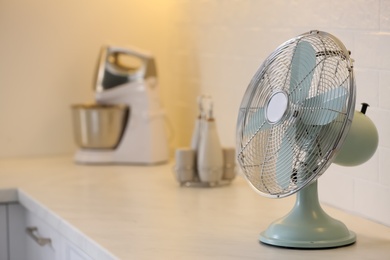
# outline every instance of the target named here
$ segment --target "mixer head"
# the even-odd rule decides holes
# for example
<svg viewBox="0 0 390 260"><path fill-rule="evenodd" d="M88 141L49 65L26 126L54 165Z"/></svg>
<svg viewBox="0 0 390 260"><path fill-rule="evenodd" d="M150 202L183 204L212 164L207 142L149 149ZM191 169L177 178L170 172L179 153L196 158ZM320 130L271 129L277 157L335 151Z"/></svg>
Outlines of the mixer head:
<svg viewBox="0 0 390 260"><path fill-rule="evenodd" d="M144 51L138 50L134 48L127 48L112 46L104 46L102 48L98 65L95 86L97 92L99 92L126 84L138 81L151 77L157 77L155 61L152 55Z"/></svg>

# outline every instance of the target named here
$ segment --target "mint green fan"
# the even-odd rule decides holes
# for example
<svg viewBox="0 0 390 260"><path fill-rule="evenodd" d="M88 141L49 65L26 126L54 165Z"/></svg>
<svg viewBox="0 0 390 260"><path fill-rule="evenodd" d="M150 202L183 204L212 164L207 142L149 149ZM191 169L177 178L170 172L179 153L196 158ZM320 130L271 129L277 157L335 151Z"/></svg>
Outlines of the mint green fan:
<svg viewBox="0 0 390 260"><path fill-rule="evenodd" d="M297 193L296 203L291 212L284 217L272 223L260 236L260 242L276 246L299 248L329 248L353 244L356 240L356 235L341 222L329 216L320 206L317 191L317 180L333 162L343 165L351 166L358 165L368 160L374 153L378 144L378 133L373 123L365 114L367 107L366 103L360 112L354 111L356 94L352 60L350 54L340 40L330 34L319 31L311 31L290 40L278 47L263 63L252 79L246 91L241 104L237 124L237 141L238 161L243 172L252 187L260 194L272 198L281 198Z"/></svg>

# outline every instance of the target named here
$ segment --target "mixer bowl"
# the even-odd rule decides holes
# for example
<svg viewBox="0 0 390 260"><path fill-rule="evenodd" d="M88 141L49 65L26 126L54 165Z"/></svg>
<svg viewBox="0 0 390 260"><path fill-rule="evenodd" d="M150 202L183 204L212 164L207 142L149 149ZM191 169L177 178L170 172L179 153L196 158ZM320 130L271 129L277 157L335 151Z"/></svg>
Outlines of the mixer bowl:
<svg viewBox="0 0 390 260"><path fill-rule="evenodd" d="M126 126L129 109L126 105L111 105L95 104L87 105L84 104L80 105L72 105L72 112L75 143L81 148L90 149L112 149L116 147L120 140Z"/></svg>

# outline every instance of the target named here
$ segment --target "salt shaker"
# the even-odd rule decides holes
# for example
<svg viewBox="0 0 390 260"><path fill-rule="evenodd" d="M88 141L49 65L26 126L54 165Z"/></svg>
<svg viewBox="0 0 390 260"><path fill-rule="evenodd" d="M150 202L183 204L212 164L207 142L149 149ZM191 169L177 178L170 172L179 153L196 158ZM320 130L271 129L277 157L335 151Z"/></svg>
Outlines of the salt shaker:
<svg viewBox="0 0 390 260"><path fill-rule="evenodd" d="M199 95L198 100L199 113L195 123L195 127L192 135L191 144L191 148L196 151L198 150L200 139L201 130L202 126L203 117L203 113L202 96L200 96Z"/></svg>
<svg viewBox="0 0 390 260"><path fill-rule="evenodd" d="M223 171L223 154L222 149L218 135L217 130L215 119L213 118L212 111L212 103L209 108L208 117L203 124L202 128L197 156L197 166L199 177L202 182L217 182L222 179Z"/></svg>

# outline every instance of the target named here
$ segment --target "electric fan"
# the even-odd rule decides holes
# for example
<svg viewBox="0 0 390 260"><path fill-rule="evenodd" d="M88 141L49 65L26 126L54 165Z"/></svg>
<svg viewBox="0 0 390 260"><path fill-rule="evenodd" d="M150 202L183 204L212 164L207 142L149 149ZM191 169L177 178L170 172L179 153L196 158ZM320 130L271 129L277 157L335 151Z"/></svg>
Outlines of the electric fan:
<svg viewBox="0 0 390 260"><path fill-rule="evenodd" d="M321 31L310 31L286 42L280 46L265 60L252 79L246 91L241 104L237 124L237 159L246 178L254 189L262 195L272 198L282 198L298 192L295 206L289 214L271 224L260 236L260 242L276 246L299 248L328 248L348 245L356 242L356 235L341 222L332 218L323 211L319 203L317 189L317 178L322 175L332 162L351 166L360 164L368 160L374 153L378 144L378 133L373 123L365 114L368 104L364 104L360 112L354 111L356 94L353 70L353 61L350 57L350 53L340 41L332 35Z"/></svg>

